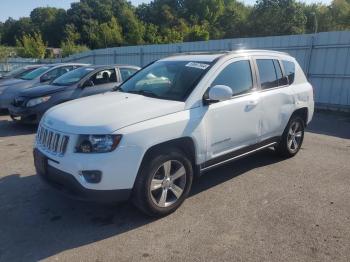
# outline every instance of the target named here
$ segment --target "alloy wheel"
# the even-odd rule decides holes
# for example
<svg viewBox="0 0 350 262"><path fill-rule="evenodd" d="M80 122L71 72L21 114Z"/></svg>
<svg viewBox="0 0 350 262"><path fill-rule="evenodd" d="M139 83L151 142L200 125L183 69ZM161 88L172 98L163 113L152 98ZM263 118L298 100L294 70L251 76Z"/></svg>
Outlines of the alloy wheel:
<svg viewBox="0 0 350 262"><path fill-rule="evenodd" d="M301 123L297 121L294 121L290 126L288 133L287 140L287 145L289 150L293 153L294 153L298 150L301 145L302 140L303 136L303 127Z"/></svg>
<svg viewBox="0 0 350 262"><path fill-rule="evenodd" d="M152 201L156 205L163 208L168 207L176 203L182 195L185 189L186 183L186 170L183 164L176 160L168 160L160 165L159 167L153 175L149 188Z"/></svg>

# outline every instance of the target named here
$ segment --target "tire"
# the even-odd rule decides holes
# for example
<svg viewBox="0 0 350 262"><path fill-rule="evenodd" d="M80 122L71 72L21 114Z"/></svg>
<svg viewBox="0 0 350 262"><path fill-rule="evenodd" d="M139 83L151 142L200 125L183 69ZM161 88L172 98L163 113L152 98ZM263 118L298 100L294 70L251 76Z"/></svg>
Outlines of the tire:
<svg viewBox="0 0 350 262"><path fill-rule="evenodd" d="M140 170L135 182L134 186L132 199L135 206L143 212L150 216L157 217L165 216L175 211L184 201L187 197L190 191L193 179L193 168L190 160L180 151L176 149L171 150L161 151L153 154L147 159L146 163L141 166Z"/></svg>
<svg viewBox="0 0 350 262"><path fill-rule="evenodd" d="M295 156L299 151L303 142L304 136L305 123L304 122L302 118L296 115L292 116L287 126L284 131L283 136L282 134L281 140L276 148L276 151L280 156L289 158Z"/></svg>

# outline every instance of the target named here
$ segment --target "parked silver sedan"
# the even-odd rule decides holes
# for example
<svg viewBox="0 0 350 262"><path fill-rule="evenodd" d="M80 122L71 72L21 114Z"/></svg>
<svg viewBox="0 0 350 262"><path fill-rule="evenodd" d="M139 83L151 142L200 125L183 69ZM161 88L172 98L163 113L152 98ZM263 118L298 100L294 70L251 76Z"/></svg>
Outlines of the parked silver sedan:
<svg viewBox="0 0 350 262"><path fill-rule="evenodd" d="M59 64L50 64L42 66L18 79L14 79L10 80L4 85L0 86L0 110L7 109L19 91L39 85L45 84L49 83L60 76L70 71L82 66L86 66L88 64L74 63L63 63Z"/></svg>

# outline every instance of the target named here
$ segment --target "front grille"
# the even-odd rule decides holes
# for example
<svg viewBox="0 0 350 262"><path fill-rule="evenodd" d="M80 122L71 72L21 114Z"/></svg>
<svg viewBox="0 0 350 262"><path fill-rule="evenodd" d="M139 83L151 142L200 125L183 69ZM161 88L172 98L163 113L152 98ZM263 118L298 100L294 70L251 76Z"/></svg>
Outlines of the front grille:
<svg viewBox="0 0 350 262"><path fill-rule="evenodd" d="M26 99L23 97L16 97L13 102L13 105L17 107L24 107Z"/></svg>
<svg viewBox="0 0 350 262"><path fill-rule="evenodd" d="M37 143L40 148L53 154L57 154L61 156L65 153L69 139L69 136L65 135L49 129L42 126L40 126L37 133L36 139Z"/></svg>

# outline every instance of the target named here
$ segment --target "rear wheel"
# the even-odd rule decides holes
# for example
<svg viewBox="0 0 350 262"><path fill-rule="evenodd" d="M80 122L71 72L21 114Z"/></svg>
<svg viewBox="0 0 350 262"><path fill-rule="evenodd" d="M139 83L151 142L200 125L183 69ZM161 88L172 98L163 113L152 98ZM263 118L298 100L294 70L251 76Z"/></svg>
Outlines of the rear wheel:
<svg viewBox="0 0 350 262"><path fill-rule="evenodd" d="M135 182L133 200L134 204L141 210L147 214L153 216L164 216L173 212L181 205L188 195L192 184L193 176L193 172L192 165L188 158L181 152L177 150L170 152L160 152L151 156L148 164L143 165Z"/></svg>
<svg viewBox="0 0 350 262"><path fill-rule="evenodd" d="M298 116L292 116L283 134L280 142L276 148L276 151L281 155L285 157L291 157L297 154L300 149L303 142L304 134L304 130L305 126L304 122L302 118Z"/></svg>

